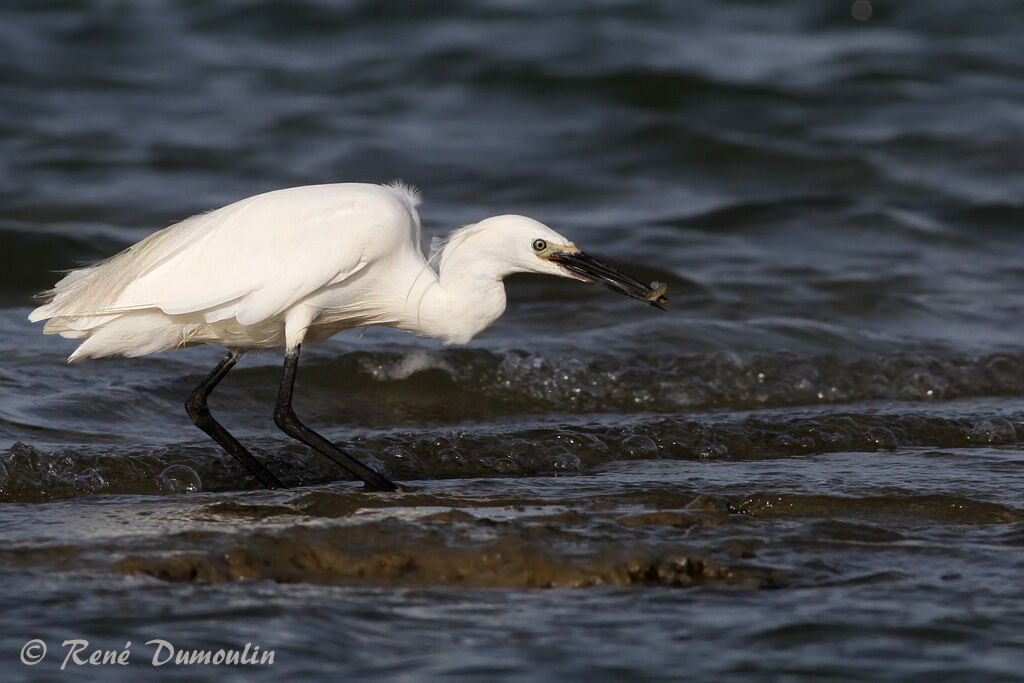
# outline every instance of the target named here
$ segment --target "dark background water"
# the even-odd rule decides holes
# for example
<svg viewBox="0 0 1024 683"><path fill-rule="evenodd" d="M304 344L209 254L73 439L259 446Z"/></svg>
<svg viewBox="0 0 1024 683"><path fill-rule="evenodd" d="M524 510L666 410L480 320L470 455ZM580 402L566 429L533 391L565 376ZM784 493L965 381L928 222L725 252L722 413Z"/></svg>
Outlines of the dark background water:
<svg viewBox="0 0 1024 683"><path fill-rule="evenodd" d="M178 676L244 678L682 679L1014 680L1024 664L1024 345L1022 220L1024 216L1024 5L1015 0L874 2L865 21L848 2L243 2L10 0L0 8L0 245L0 572L0 667L9 679L57 676L64 638L83 638L106 650L134 643L129 668L81 668L73 675L148 676L151 637L190 649L258 645L276 652L275 666L257 670L179 669ZM53 285L55 271L109 255L171 222L267 189L311 183L396 178L422 188L424 224L433 235L498 212L530 214L640 278L669 282L672 308L665 314L579 282L513 277L506 316L464 350L382 329L343 334L305 353L298 389L298 411L329 437L417 488L398 497L363 493L322 460L274 430L270 418L280 359L275 353L246 360L214 395L213 410L295 489L266 493L187 421L181 399L220 356L214 348L64 365L74 345L27 323L33 293ZM29 638L43 638L51 654L33 669L19 663L19 650Z"/></svg>

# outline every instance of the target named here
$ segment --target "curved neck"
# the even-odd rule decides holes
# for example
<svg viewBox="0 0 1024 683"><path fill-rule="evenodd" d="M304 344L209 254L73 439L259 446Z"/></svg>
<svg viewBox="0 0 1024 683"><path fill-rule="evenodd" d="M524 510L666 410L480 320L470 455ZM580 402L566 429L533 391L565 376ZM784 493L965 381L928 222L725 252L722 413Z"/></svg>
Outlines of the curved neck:
<svg viewBox="0 0 1024 683"><path fill-rule="evenodd" d="M477 254L460 253L456 245L449 245L450 253L445 253L439 273L435 273L429 266L423 266L429 271L428 276L419 279L424 283L411 293L408 317L395 326L416 333L442 339L447 344L464 344L490 325L505 311L506 297L503 281L504 273L496 272L493 263Z"/></svg>

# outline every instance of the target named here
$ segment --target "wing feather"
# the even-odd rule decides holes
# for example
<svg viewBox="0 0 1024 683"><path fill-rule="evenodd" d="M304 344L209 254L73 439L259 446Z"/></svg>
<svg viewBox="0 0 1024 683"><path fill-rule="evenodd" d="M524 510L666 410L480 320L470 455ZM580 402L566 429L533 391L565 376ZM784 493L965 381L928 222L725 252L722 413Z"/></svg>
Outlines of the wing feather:
<svg viewBox="0 0 1024 683"><path fill-rule="evenodd" d="M55 318L55 327L87 328L125 312L156 308L170 315L201 313L208 323L233 317L242 325L254 324L278 314L323 287L345 280L402 243L414 240L420 224L408 194L393 188L358 184L343 184L295 188L259 195L189 219L153 235L108 260L70 273L51 290L51 302L33 311L31 319Z"/></svg>

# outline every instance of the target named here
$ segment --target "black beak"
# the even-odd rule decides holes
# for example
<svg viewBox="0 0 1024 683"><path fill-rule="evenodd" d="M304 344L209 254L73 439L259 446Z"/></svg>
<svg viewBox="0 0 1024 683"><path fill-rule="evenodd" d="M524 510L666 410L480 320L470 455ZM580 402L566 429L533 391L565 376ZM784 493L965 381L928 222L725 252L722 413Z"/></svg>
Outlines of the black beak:
<svg viewBox="0 0 1024 683"><path fill-rule="evenodd" d="M649 286L624 274L584 253L578 252L557 252L550 255L549 260L557 263L568 270L591 281L604 284L612 290L636 299L644 301L664 311L669 301L663 294L668 289L666 284L653 283Z"/></svg>

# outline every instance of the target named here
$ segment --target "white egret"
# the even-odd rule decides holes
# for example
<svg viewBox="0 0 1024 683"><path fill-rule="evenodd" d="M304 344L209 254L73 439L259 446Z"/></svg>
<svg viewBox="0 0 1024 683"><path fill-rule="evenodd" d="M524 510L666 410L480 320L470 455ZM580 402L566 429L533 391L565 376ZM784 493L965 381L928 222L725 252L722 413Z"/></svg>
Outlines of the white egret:
<svg viewBox="0 0 1024 683"><path fill-rule="evenodd" d="M299 421L292 408L292 394L301 344L325 339L350 327L384 325L443 340L447 344L464 344L500 317L506 305L503 277L516 272L535 272L603 283L620 292L659 307L667 303L664 285L649 287L581 253L571 241L537 221L519 215L494 216L455 231L426 258L420 248L419 192L398 182L387 186L347 183L288 188L257 195L187 219L151 235L109 259L71 271L43 296L46 303L30 313L30 321L48 320L43 332L83 340L68 361L114 355L137 356L200 344L217 344L230 352L190 394L185 405L192 420L270 489L285 485L213 418L206 403L211 392L247 350L285 346L285 365L273 418L283 431L331 459L375 490L398 490L394 483L349 455Z"/></svg>

